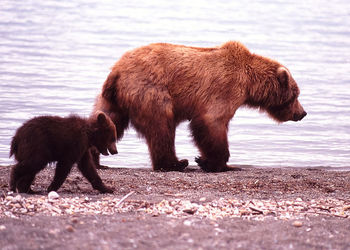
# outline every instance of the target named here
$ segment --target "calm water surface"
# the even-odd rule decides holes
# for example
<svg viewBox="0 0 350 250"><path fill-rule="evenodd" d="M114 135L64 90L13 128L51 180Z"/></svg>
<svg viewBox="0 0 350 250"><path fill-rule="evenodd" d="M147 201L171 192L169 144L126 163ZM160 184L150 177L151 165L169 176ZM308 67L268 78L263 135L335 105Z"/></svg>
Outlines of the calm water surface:
<svg viewBox="0 0 350 250"><path fill-rule="evenodd" d="M12 164L14 160L8 158L10 140L16 129L27 119L40 115L67 115L73 112L87 117L92 109L95 96L99 92L111 66L128 49L154 42L167 42L198 46L215 46L230 40L240 40L253 52L276 59L290 69L301 90L300 100L309 115L299 123L289 122L278 125L256 110L240 109L230 123L229 136L231 157L229 163L239 165L308 167L313 166L350 167L350 5L348 0L329 1L324 0L314 1L199 1L100 1L92 0L58 1L1 0L0 9L0 165ZM131 128L118 146L120 155L102 158L104 163L117 167L151 167L146 145ZM189 159L192 165L198 152L192 142L186 122L177 127L176 146L178 157Z"/></svg>

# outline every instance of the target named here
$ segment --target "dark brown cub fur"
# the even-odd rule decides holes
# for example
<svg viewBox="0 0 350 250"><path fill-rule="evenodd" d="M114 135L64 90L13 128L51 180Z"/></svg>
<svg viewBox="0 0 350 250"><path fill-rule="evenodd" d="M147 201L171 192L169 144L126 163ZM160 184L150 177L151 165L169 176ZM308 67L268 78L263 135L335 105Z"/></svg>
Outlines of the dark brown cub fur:
<svg viewBox="0 0 350 250"><path fill-rule="evenodd" d="M95 165L93 162L90 150L94 146L101 154L108 155L108 151L112 154L117 153L115 142L116 140L116 130L114 125L110 118L100 111L87 120L73 115L66 118L55 116L43 116L34 118L24 123L16 132L11 144L10 157L14 155L17 162L12 169L10 180L10 190L16 192L30 193L32 191L30 187L37 173L46 167L47 163L57 162L54 178L52 182L48 188L48 192L58 190L66 179L74 163L78 163L78 168L91 184L96 189L103 193L108 192L113 192L112 189L104 185L96 170Z"/></svg>

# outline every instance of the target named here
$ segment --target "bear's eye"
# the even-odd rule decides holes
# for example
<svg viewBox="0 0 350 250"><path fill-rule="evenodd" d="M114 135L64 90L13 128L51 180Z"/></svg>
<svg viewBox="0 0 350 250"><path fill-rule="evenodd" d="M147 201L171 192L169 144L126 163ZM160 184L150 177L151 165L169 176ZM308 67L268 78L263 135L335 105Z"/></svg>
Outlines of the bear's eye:
<svg viewBox="0 0 350 250"><path fill-rule="evenodd" d="M114 136L113 135L110 139L110 142L113 143L116 141L116 137Z"/></svg>
<svg viewBox="0 0 350 250"><path fill-rule="evenodd" d="M298 98L300 92L298 88L296 87L292 87L292 99L294 99Z"/></svg>

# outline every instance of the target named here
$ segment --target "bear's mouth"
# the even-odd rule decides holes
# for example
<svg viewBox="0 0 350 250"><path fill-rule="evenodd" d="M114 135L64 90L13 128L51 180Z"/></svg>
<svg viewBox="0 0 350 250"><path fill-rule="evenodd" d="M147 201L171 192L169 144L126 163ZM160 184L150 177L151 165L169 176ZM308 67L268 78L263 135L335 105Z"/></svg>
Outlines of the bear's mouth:
<svg viewBox="0 0 350 250"><path fill-rule="evenodd" d="M106 156L111 155L118 154L118 152L116 148L117 147L108 147L110 148L105 148L99 149L99 151L102 155Z"/></svg>
<svg viewBox="0 0 350 250"><path fill-rule="evenodd" d="M112 144L108 147L108 151L111 155L118 154L117 148L115 144L114 143Z"/></svg>
<svg viewBox="0 0 350 250"><path fill-rule="evenodd" d="M99 150L102 155L107 156L109 155L107 148L103 148L105 149L100 150L102 149Z"/></svg>

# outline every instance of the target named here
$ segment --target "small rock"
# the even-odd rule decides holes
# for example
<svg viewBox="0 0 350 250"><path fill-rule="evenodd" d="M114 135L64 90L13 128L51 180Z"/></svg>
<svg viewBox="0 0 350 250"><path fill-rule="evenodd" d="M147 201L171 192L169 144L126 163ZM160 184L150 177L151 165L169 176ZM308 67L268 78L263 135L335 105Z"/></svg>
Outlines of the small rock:
<svg viewBox="0 0 350 250"><path fill-rule="evenodd" d="M6 226L4 225L0 225L0 231L2 231L6 229Z"/></svg>
<svg viewBox="0 0 350 250"><path fill-rule="evenodd" d="M20 202L22 199L21 195L16 195L13 199L12 201L15 202Z"/></svg>
<svg viewBox="0 0 350 250"><path fill-rule="evenodd" d="M58 199L60 197L58 193L54 191L51 191L50 193L49 191L48 198L51 202L52 201Z"/></svg>
<svg viewBox="0 0 350 250"><path fill-rule="evenodd" d="M343 210L346 211L350 210L350 206L345 206L344 205Z"/></svg>
<svg viewBox="0 0 350 250"><path fill-rule="evenodd" d="M191 208L189 208L183 209L183 212L193 215L197 210L197 208L193 207Z"/></svg>
<svg viewBox="0 0 350 250"><path fill-rule="evenodd" d="M186 226L191 226L192 224L192 222L190 220L186 220L182 223Z"/></svg>
<svg viewBox="0 0 350 250"><path fill-rule="evenodd" d="M21 208L22 206L20 204L16 203L12 205L14 206L12 207L17 208Z"/></svg>
<svg viewBox="0 0 350 250"><path fill-rule="evenodd" d="M14 197L12 196L6 196L5 200L9 201L13 201Z"/></svg>
<svg viewBox="0 0 350 250"><path fill-rule="evenodd" d="M193 244L194 242L194 240L190 238L190 239L187 240L188 243Z"/></svg>
<svg viewBox="0 0 350 250"><path fill-rule="evenodd" d="M73 218L72 217L71 222L75 224L78 223L78 219L77 218Z"/></svg>
<svg viewBox="0 0 350 250"><path fill-rule="evenodd" d="M53 235L57 235L59 232L59 230L57 229L53 229L49 230L49 233Z"/></svg>
<svg viewBox="0 0 350 250"><path fill-rule="evenodd" d="M200 200L200 202L202 202L206 201L206 197L201 197Z"/></svg>
<svg viewBox="0 0 350 250"><path fill-rule="evenodd" d="M74 232L75 231L73 227L71 225L67 225L69 226L66 226L66 230L69 232Z"/></svg>
<svg viewBox="0 0 350 250"><path fill-rule="evenodd" d="M301 221L294 221L292 225L295 227L302 227L303 226L303 222Z"/></svg>
<svg viewBox="0 0 350 250"><path fill-rule="evenodd" d="M19 211L19 212L24 214L28 212L29 211L25 208L21 208Z"/></svg>

